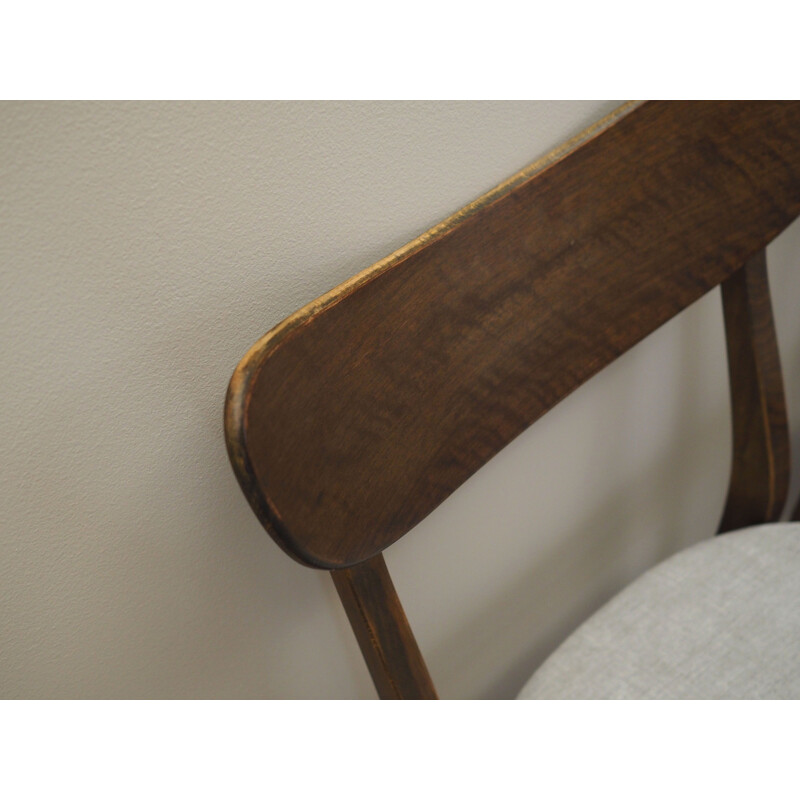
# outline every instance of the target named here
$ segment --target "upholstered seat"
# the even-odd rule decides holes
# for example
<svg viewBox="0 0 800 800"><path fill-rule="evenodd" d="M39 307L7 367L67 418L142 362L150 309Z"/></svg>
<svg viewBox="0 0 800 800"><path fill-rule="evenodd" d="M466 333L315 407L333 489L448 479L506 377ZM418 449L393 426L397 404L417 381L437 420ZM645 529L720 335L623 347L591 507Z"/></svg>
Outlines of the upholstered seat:
<svg viewBox="0 0 800 800"><path fill-rule="evenodd" d="M540 667L520 692L519 699L800 699L800 522L757 526L715 537L682 551L646 572L579 627Z"/></svg>

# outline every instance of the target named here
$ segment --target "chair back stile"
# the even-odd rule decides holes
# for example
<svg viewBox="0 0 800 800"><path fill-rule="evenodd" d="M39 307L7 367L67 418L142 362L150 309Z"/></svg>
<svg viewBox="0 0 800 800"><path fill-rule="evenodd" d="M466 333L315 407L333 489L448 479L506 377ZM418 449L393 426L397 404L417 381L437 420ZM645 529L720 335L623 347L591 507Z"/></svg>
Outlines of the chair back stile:
<svg viewBox="0 0 800 800"><path fill-rule="evenodd" d="M332 577L379 695L383 699L438 699L432 680L395 590L382 555L378 554L356 566L332 571Z"/></svg>
<svg viewBox="0 0 800 800"><path fill-rule="evenodd" d="M800 214L800 102L630 103L389 257L288 318L255 344L233 374L226 401L226 441L231 462L248 501L268 532L289 555L309 567L329 569L381 698L436 698L436 692L387 571L381 552L410 530L504 446L585 381L714 287L721 284L729 363L734 444L730 488L719 532L778 518L785 502L789 478L789 449L785 402L767 280L765 247Z"/></svg>
<svg viewBox="0 0 800 800"><path fill-rule="evenodd" d="M728 355L733 435L732 466L727 499L719 529L720 533L780 519L786 501L790 477L790 443L782 374L770 298L765 251L761 250L721 285Z"/></svg>

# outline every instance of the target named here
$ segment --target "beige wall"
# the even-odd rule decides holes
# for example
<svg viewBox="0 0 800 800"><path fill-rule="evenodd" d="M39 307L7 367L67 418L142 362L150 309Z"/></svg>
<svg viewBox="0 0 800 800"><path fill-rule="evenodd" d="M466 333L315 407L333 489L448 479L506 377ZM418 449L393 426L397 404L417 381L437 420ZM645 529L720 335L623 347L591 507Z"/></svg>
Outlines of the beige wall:
<svg viewBox="0 0 800 800"><path fill-rule="evenodd" d="M367 266L615 107L614 102L508 103L0 104L0 259L2 318L0 677L2 697L372 697L374 693L329 579L286 558L259 527L238 488L225 456L220 416L229 373L253 341L297 307ZM722 504L730 458L723 341L718 292L714 292L598 376L506 449L386 556L443 697L511 697L556 641L623 583L663 555L714 530ZM800 228L794 226L770 248L771 272L795 430L800 430ZM447 553L456 545L461 557L451 564Z"/></svg>

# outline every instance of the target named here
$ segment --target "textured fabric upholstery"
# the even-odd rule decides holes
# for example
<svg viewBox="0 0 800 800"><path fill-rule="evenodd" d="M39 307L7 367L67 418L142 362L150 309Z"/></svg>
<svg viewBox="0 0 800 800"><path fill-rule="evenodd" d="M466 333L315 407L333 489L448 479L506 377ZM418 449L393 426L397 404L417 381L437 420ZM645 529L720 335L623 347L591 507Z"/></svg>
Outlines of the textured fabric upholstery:
<svg viewBox="0 0 800 800"><path fill-rule="evenodd" d="M716 699L800 699L800 522L759 526L719 536L686 549L645 573L584 623L544 663L523 688L518 699Z"/></svg>

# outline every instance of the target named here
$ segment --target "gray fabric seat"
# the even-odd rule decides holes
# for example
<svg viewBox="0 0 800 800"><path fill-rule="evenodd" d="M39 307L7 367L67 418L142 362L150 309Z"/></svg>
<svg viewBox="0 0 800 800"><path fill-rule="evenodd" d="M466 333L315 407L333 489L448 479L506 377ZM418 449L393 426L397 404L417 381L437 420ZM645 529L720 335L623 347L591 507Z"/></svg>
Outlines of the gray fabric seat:
<svg viewBox="0 0 800 800"><path fill-rule="evenodd" d="M520 692L518 699L800 699L800 522L758 526L722 535L688 548L654 567L621 592L581 626L545 661Z"/></svg>

